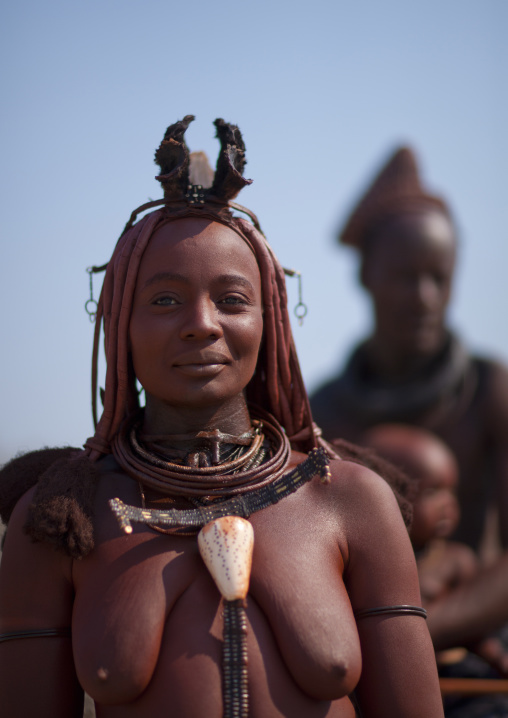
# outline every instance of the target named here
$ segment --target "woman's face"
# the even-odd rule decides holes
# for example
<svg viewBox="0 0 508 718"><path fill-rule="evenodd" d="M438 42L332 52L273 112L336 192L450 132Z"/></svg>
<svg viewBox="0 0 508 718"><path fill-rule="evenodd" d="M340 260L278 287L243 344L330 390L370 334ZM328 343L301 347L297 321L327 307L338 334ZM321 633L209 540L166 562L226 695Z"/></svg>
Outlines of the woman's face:
<svg viewBox="0 0 508 718"><path fill-rule="evenodd" d="M143 256L139 269L129 330L130 345L136 377L144 388L148 402L153 399L173 407L188 409L218 407L241 394L255 371L263 330L261 280L256 260L249 246L232 230L221 224L198 218L186 218L168 223L155 232Z"/></svg>
<svg viewBox="0 0 508 718"><path fill-rule="evenodd" d="M446 310L450 297L456 250L456 243L453 228L445 216L435 211L403 216L391 223L374 238L365 256L362 280L372 297L375 311L377 333L386 343L403 356L410 355L431 354L442 345Z"/></svg>

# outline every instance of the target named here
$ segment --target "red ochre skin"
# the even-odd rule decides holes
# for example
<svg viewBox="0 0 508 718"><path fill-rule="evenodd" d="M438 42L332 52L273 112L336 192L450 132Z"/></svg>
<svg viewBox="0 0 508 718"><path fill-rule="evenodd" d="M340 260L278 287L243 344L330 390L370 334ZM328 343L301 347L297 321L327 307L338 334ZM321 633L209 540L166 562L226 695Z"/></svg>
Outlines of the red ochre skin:
<svg viewBox="0 0 508 718"><path fill-rule="evenodd" d="M0 631L72 626L72 641L61 637L0 643L0 702L11 718L78 718L83 687L95 699L99 718L143 718L163 715L169 718L222 718L222 615L220 594L199 555L196 537L162 535L137 523L130 535L122 534L107 502L112 497L140 506L139 486L122 472L110 455L97 462L101 473L95 503L95 549L85 558L76 562L44 544L34 543L21 531L33 491L21 498L10 521L0 575ZM420 603L415 560L395 497L386 482L369 470L351 462L332 461L332 483L323 484L318 477L282 501L251 516L254 535L252 574L247 602L250 718L355 718L349 694L355 689L365 718L442 718L443 714L432 645L425 620L415 616L378 616L355 622L353 612L379 606ZM141 274L153 263L159 273L177 260L191 294L169 301L169 310L143 300L142 288L137 294L129 333L137 373L147 386L147 432L185 433L211 428L238 434L250 424L242 390L254 367L261 337L257 277L249 257L250 248L230 230L198 220L185 220L179 225L186 237L156 236L142 263ZM204 353L218 351L226 362L223 370L203 377L199 370L180 377L191 399L183 401L179 388L165 377L180 373L181 348ZM246 305L211 292L217 278L216 260L222 274L239 274L255 288ZM205 264L194 247L197 235L211 243ZM305 459L305 455L293 452L288 470ZM178 293L170 286L162 289L163 297ZM242 293L237 289L226 291L226 297Z"/></svg>
<svg viewBox="0 0 508 718"><path fill-rule="evenodd" d="M414 616L362 619L358 633L351 609L420 602L413 555L394 497L386 484L370 471L346 462L332 462L333 483L323 486L318 478L283 501L250 517L256 537L247 610L250 700L252 716L355 716L347 695L357 685L363 660L363 672L358 688L365 716L441 716L431 643L424 620ZM131 504L140 504L138 486L116 470L112 458L101 461L104 474L96 499L97 545L91 556L77 563L58 555L45 545L31 543L20 531L29 495L19 503L10 525L5 548L5 576L16 570L12 563L40 572L42 592L29 594L22 579L18 590L0 591L2 614L9 608L10 620L4 631L27 625L28 614L34 627L72 625L75 669L82 686L102 706L100 715L108 717L158 715L164 705L168 715L197 718L202 715L221 717L221 618L219 594L200 557L195 538L163 536L137 524L130 536L122 535L106 501L114 495ZM48 700L64 686L75 685L71 648L66 639L34 639L23 646L18 641L2 644L2 681L17 682L16 704L24 711L14 715L35 716L37 711L9 666L21 648L26 673L37 684L38 701ZM60 653L64 656L56 684L49 669ZM50 712L55 716L80 715L57 703ZM37 665L39 640L45 643L45 662ZM398 713L397 700L404 706ZM201 689L196 691L196 675Z"/></svg>
<svg viewBox="0 0 508 718"><path fill-rule="evenodd" d="M371 295L375 316L375 328L372 340L377 354L388 370L397 371L405 369L410 357L415 361L417 357L431 354L441 347L446 309L450 298L456 254L456 242L450 222L443 216L434 211L410 216L402 216L391 222L388 228L372 241L364 255L361 276L362 283Z"/></svg>
<svg viewBox="0 0 508 718"><path fill-rule="evenodd" d="M143 257L137 279L129 331L135 373L147 395L145 428L149 433L156 421L158 433L181 433L182 413L194 427L210 420L211 412L215 422L238 422L237 411L246 414L242 392L254 373L263 330L263 322L260 277L255 257L248 245L232 230L219 224L195 219L182 219L165 225L155 232ZM250 428L248 414L244 420L246 430Z"/></svg>

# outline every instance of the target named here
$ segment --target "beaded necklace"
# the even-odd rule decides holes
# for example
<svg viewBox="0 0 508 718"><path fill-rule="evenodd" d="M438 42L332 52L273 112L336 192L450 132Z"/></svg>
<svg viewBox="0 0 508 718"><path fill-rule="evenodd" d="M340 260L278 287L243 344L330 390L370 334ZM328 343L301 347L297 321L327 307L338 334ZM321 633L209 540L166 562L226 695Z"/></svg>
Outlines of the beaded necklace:
<svg viewBox="0 0 508 718"><path fill-rule="evenodd" d="M207 504L191 509L169 509L165 510L134 507L126 504L118 498L111 499L109 503L118 520L121 529L126 533L132 533L131 521L148 525L153 524L160 527L192 529L195 534L207 524L223 517L234 516L246 519L254 513L276 503L293 493L319 473L323 483L328 483L331 477L328 458L323 448L316 448L309 452L307 459L286 474L270 483L243 495L236 495L228 499Z"/></svg>

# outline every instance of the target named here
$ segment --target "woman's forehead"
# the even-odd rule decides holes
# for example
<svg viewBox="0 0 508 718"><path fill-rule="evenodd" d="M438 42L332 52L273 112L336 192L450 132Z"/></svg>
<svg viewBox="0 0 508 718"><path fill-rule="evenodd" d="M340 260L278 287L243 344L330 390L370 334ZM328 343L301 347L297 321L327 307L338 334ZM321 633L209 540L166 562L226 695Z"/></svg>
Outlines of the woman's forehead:
<svg viewBox="0 0 508 718"><path fill-rule="evenodd" d="M233 267L259 279L260 274L257 261L250 247L237 232L225 225L203 218L187 217L165 223L156 230L150 240L141 260L140 274L152 271L160 264L168 263L177 263L191 266L201 264L219 265L222 270Z"/></svg>
<svg viewBox="0 0 508 718"><path fill-rule="evenodd" d="M199 245L205 249L211 242L219 246L223 244L233 248L236 243L241 247L248 246L238 233L224 224L206 218L194 217L185 217L163 223L155 230L148 244L148 250L152 247L164 248L169 250L173 247L177 247L188 240L199 240Z"/></svg>

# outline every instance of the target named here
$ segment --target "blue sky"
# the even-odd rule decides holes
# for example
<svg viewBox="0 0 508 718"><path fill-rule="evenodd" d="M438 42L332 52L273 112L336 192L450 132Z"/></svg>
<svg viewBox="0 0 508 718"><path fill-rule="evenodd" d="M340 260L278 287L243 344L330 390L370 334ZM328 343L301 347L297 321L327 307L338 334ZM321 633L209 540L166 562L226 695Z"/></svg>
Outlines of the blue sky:
<svg viewBox="0 0 508 718"><path fill-rule="evenodd" d="M3 8L1 37L3 109L1 123L3 260L1 266L3 346L1 357L4 407L0 437L0 461L18 451L48 445L81 444L92 431L89 392L92 327L83 309L88 290L87 265L105 263L131 210L148 199L161 196L152 155L167 125L189 113L198 117L186 135L191 149L206 151L214 163L218 149L211 124L216 117L239 123L247 146L247 176L255 180L239 199L256 213L282 264L301 270L308 317L294 332L304 374L310 390L341 365L351 347L370 327L369 305L356 283L356 258L335 243L334 236L352 203L389 152L407 142L417 150L428 187L448 198L461 230L461 252L450 321L472 348L507 361L508 157L508 3L504 0L434 0L414 4L397 0L317 1L310 3L259 0L255 3L92 0L85 2L20 0ZM289 281L290 302L297 302L296 281Z"/></svg>

